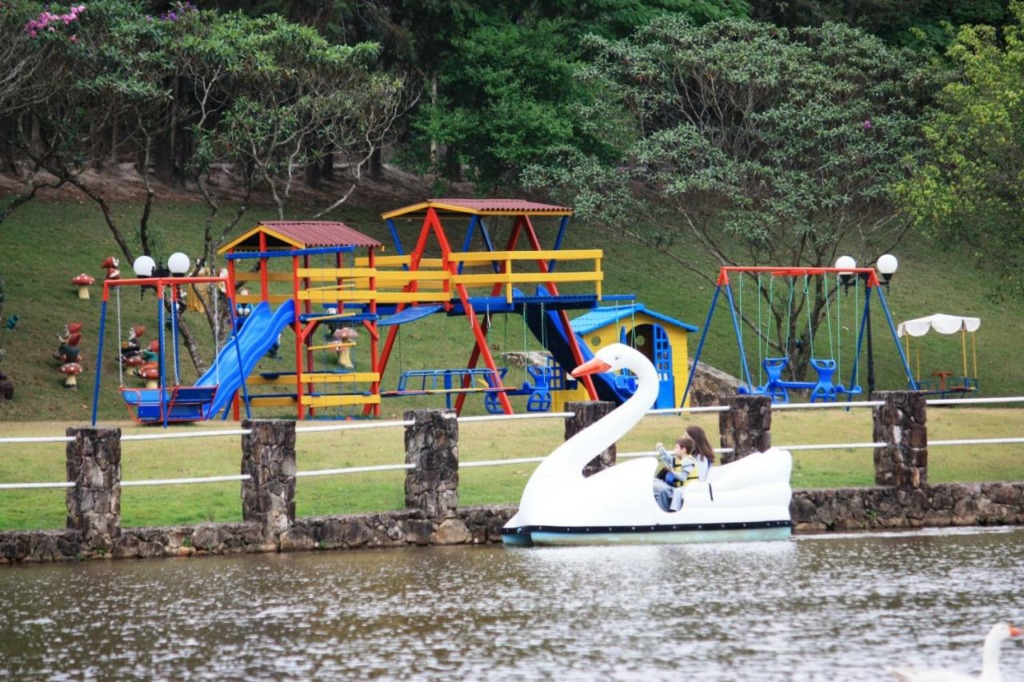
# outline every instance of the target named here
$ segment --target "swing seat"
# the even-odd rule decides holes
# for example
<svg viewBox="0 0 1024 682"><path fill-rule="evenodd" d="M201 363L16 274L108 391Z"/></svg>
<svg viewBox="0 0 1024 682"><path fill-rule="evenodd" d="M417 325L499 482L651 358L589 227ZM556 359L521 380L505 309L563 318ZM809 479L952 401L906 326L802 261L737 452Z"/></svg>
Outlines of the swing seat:
<svg viewBox="0 0 1024 682"><path fill-rule="evenodd" d="M177 386L167 389L122 389L122 395L135 423L187 422L204 420L210 416L206 413L218 389L217 384L208 386Z"/></svg>
<svg viewBox="0 0 1024 682"><path fill-rule="evenodd" d="M550 391L551 369L546 366L527 365L526 369L532 381L525 381L519 389L511 389L504 391L507 395L528 395L526 408L528 412L545 412L550 410L552 400ZM492 390L485 395L485 407L490 414L503 414L504 410L498 395L501 391Z"/></svg>
<svg viewBox="0 0 1024 682"><path fill-rule="evenodd" d="M811 358L810 363L818 374L818 380L811 393L810 401L815 402L819 400L826 402L835 402L839 396L844 394L849 395L859 394L862 390L860 386L852 386L848 388L841 384L833 384L832 380L837 367L837 362L832 359L817 359Z"/></svg>
<svg viewBox="0 0 1024 682"><path fill-rule="evenodd" d="M818 400L825 402L836 402L841 388L833 384L832 379L837 367L836 361L831 359L819 359L811 358L810 363L816 371L818 375L818 380L811 393L810 398L810 402L815 402Z"/></svg>
<svg viewBox="0 0 1024 682"><path fill-rule="evenodd" d="M784 382L781 377L782 373L789 361L787 357L777 357L775 358L765 358L762 362L762 366L769 379L763 386L740 386L737 390L739 394L758 395L766 395L775 403L789 404L788 388L799 388L796 382Z"/></svg>
<svg viewBox="0 0 1024 682"><path fill-rule="evenodd" d="M551 370L546 366L538 366L528 365L527 370L533 381L532 385L528 382L524 382L523 389L530 391L527 406L527 412L548 412L551 407L550 378Z"/></svg>
<svg viewBox="0 0 1024 682"><path fill-rule="evenodd" d="M637 379L635 375L631 374L616 374L614 377L614 384L617 389L631 394L636 392L637 386Z"/></svg>

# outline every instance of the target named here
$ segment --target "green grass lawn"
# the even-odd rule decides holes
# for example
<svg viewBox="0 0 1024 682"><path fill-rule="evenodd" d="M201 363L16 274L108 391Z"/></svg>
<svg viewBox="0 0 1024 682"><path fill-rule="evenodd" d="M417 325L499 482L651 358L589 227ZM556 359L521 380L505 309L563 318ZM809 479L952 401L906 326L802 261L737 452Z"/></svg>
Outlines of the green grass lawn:
<svg viewBox="0 0 1024 682"><path fill-rule="evenodd" d="M70 279L82 271L101 277L100 262L118 251L96 208L86 202L34 202L22 207L0 225L0 270L6 283L5 317L19 316L15 329L0 328L0 368L15 384L15 401L0 401L0 436L62 434L66 426L88 423L91 416L100 320L100 286L89 300L79 300ZM909 239L896 251L901 267L886 294L895 322L938 312L981 317L976 347L981 397L1020 395L1024 382L1024 365L1015 358L1024 329L1024 302L994 299L998 283L989 273L972 268L962 254L941 251L926 240ZM634 294L647 308L688 323L703 326L715 286L681 268L664 253L634 245L588 225L572 226L565 248L603 248L604 294ZM198 485L124 488L123 523L133 526L237 520L240 515L237 482ZM125 442L123 475L126 480L235 474L239 468L239 438L231 436L200 440ZM301 478L298 483L298 512L302 516L394 509L404 505L402 472ZM382 385L392 389L405 369L466 366L474 341L464 318L435 315L403 326ZM401 429L304 434L299 439L299 468L304 471L403 461ZM465 461L545 455L562 439L562 420L502 421L463 426L461 455ZM932 448L930 481L1024 480L1018 445ZM863 411L777 412L773 431L776 444L870 441L870 413ZM871 449L797 452L793 481L796 488L872 485ZM930 409L932 439L1020 437L1019 412L1005 407ZM0 491L0 528L61 528L64 524L64 490ZM0 483L64 480L63 445L0 445ZM158 203L150 219L163 255L178 250L198 254L206 211L199 203ZM516 503L534 465L516 465L462 471L460 497L462 504ZM115 357L118 340L116 303L111 301L98 402L99 423L106 425L127 419ZM51 356L58 346L56 335L69 322L83 322L82 359L86 369L76 390L67 390ZM741 365L727 309L718 307L700 360L735 375ZM874 327L877 388L888 391L906 386L895 344L885 323ZM921 374L961 368L960 339L928 335L919 342ZM489 340L494 352L542 350L518 315L495 318ZM120 297L121 341L131 324L146 324L148 341L157 333L155 297L136 293ZM619 446L625 451L650 449L655 441L672 439L683 422L677 418L649 418ZM390 244L380 213L398 206L344 207L332 217ZM409 408L443 407L443 397L385 399L381 417L396 420ZM140 205L127 203L112 206L128 235L139 218ZM216 350L210 331L197 321L192 327L207 359ZM274 213L256 206L240 224L238 234ZM481 396L470 397L464 415L484 413ZM263 358L256 371L281 371L283 361ZM847 353L854 347L855 323L841 331ZM234 427L219 421L175 428L201 430ZM509 226L495 220L491 236L500 245ZM262 418L294 416L283 408L254 414ZM183 359L181 382L188 383L196 374ZM717 417L694 416L717 434ZM358 367L365 362L365 344L352 349ZM412 223L398 226L407 240L417 227ZM325 349L316 360L319 367L333 360ZM553 230L537 226L543 240L553 240ZM526 380L511 369L508 384ZM512 405L522 412L526 397L516 397ZM308 218L297 206L290 219ZM718 266L708 264L705 274L713 278ZM347 417L340 409L325 416ZM125 424L126 434L140 428Z"/></svg>
<svg viewBox="0 0 1024 682"><path fill-rule="evenodd" d="M131 441L122 442L122 478L126 481L237 475L241 461L240 435L226 435L207 438ZM239 482L131 487L122 488L122 524L127 527L239 521L241 516ZM333 515L402 509L404 505L404 471L299 477L296 495L298 516ZM404 431L400 426L375 429L298 433L296 450L299 472L404 463ZM460 423L460 462L503 460L544 456L564 439L563 418L524 421L506 420ZM1024 461L1019 444L931 447L929 454L929 483L1024 480ZM773 413L773 442L779 446L832 443L867 443L871 441L871 415L868 409L830 411L784 410ZM866 447L794 452L793 487L797 488L873 486L872 450ZM1020 409L938 408L929 409L929 439L936 440L1018 437ZM65 520L64 490L0 490L0 530L63 528ZM460 505L517 503L535 463L517 463L460 470ZM0 445L0 483L57 482L65 480L65 446L60 443ZM655 442L673 440L689 422L700 424L717 440L718 416L702 412L682 418L677 416L648 416L617 445L620 453L651 451ZM11 437L64 435L58 423L8 423L3 434ZM216 423L170 427L170 434L238 428L235 424ZM124 435L159 435L164 430L121 423Z"/></svg>
<svg viewBox="0 0 1024 682"><path fill-rule="evenodd" d="M15 383L16 400L0 402L0 430L4 422L50 420L79 424L90 417L95 376L100 312L99 286L88 301L78 300L71 278L82 271L102 276L99 265L105 257L119 254L96 208L85 202L35 202L20 208L0 226L0 270L6 282L5 316L19 316L15 330L0 329L0 348L7 350L0 367ZM1019 340L1024 334L1024 303L991 298L998 284L988 273L974 269L961 254L943 252L925 240L908 239L897 251L901 267L886 294L895 322L938 312L979 316L983 322L976 341L981 396L1017 395L1024 384L1024 365L1015 359ZM604 250L604 294L633 294L650 309L696 326L703 326L715 287L679 266L663 253L626 242L590 226L579 224L571 226L565 248L600 248ZM383 383L386 388L394 388L399 374L408 368L465 367L474 342L464 318L437 315L403 326ZM205 217L204 207L191 203L157 203L151 221L164 254L174 250L198 253ZM102 364L99 415L103 422L128 418L117 389L120 378L114 360L118 339L116 306L112 301L107 316L106 347ZM81 351L85 369L77 391L66 391L51 355L58 346L56 335L68 321L84 323ZM719 304L700 360L736 376L741 366L727 308ZM960 370L962 363L959 337L923 336L912 359L925 379L936 370ZM874 328L877 388L885 390L905 387L896 346L885 323ZM542 350L518 315L496 316L489 339L496 352ZM147 325L147 342L157 333L155 297L127 292L121 295L121 341L132 323ZM378 214L395 206L344 208L332 217L390 244L390 238ZM847 312L842 327L834 333L848 364L855 344L856 324ZM441 397L384 402L385 417L393 417L408 407L438 407ZM214 353L212 333L191 313L187 318L207 359ZM116 204L113 211L129 233L141 207L133 204ZM251 209L237 231L249 229L261 218L273 217L271 212L259 207ZM257 371L280 371L284 363L264 358ZM475 396L469 400L466 414L483 413L482 398ZM196 376L186 358L181 364L183 383ZM496 220L492 237L501 244L506 226ZM365 338L353 352L356 363L365 362ZM327 350L319 352L318 367L333 360ZM416 230L416 224L400 224L405 239ZM538 225L542 239L553 240L553 230ZM843 298L848 312L856 302L852 293ZM718 267L709 263L705 272L713 278ZM289 416L269 409L259 416ZM864 384L865 361L862 357L860 384ZM511 384L526 379L510 374ZM697 338L690 338L690 352L695 350ZM294 219L307 217L296 207ZM749 294L744 309L752 314ZM757 348L747 337L747 349ZM756 369L757 357L747 359Z"/></svg>

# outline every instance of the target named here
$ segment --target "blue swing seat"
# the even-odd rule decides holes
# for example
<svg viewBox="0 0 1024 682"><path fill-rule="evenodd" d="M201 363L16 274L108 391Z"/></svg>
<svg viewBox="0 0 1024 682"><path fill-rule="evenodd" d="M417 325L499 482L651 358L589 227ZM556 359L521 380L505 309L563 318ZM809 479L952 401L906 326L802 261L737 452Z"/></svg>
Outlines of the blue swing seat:
<svg viewBox="0 0 1024 682"><path fill-rule="evenodd" d="M206 413L218 389L217 384L207 386L177 386L166 389L135 389L125 388L121 389L123 398L136 423L188 422L204 420L211 416Z"/></svg>
<svg viewBox="0 0 1024 682"><path fill-rule="evenodd" d="M767 395L776 403L789 403L789 390L811 390L810 401L835 402L840 395L850 395L859 394L862 390L860 386L847 387L832 381L838 365L834 359L823 359L811 358L810 363L817 373L816 382L786 381L781 378L782 372L788 365L789 359L785 357L765 358L761 365L768 376L768 380L763 386L740 386L737 391L742 394Z"/></svg>
<svg viewBox="0 0 1024 682"><path fill-rule="evenodd" d="M551 377L552 371L549 366L541 366L527 365L526 369L532 381L524 381L520 388L504 391L508 395L528 395L526 408L528 412L546 412L550 410L552 401L551 392ZM485 397L485 407L490 414L500 414L504 412L497 393L488 393Z"/></svg>

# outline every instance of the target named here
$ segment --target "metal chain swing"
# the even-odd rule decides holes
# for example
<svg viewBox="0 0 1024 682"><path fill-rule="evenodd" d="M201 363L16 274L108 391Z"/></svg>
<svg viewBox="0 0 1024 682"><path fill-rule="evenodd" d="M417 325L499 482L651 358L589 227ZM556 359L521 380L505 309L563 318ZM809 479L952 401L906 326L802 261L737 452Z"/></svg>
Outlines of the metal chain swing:
<svg viewBox="0 0 1024 682"><path fill-rule="evenodd" d="M115 294L115 301L117 324L117 335L118 343L120 345L122 339L121 300L120 287L113 287ZM124 357L121 353L119 345L117 361L119 384L119 388L124 388Z"/></svg>

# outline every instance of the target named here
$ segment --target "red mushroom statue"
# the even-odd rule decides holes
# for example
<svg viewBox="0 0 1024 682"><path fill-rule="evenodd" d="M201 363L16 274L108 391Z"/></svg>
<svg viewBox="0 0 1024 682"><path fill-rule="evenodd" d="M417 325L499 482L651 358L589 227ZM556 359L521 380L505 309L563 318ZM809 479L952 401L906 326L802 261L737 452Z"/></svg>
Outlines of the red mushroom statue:
<svg viewBox="0 0 1024 682"><path fill-rule="evenodd" d="M141 356L141 354L135 354L124 357L123 362L124 366L130 367L134 369L142 366L145 362Z"/></svg>
<svg viewBox="0 0 1024 682"><path fill-rule="evenodd" d="M351 369L354 368L350 354L350 348L356 345L354 339L358 337L358 332L353 328L343 327L338 329L332 334L338 354L338 365Z"/></svg>
<svg viewBox="0 0 1024 682"><path fill-rule="evenodd" d="M95 278L85 273L81 273L72 279L72 284L78 287L78 297L81 299L86 300L90 298L88 288L91 285L95 282Z"/></svg>
<svg viewBox="0 0 1024 682"><path fill-rule="evenodd" d="M80 364L76 362L69 362L61 365L59 369L60 372L66 375L64 385L66 388L77 389L77 383L76 376L82 372L82 368Z"/></svg>
<svg viewBox="0 0 1024 682"><path fill-rule="evenodd" d="M152 389L158 388L160 376L159 367L158 363L153 362L149 362L142 365L136 370L136 374L146 381L145 388Z"/></svg>

